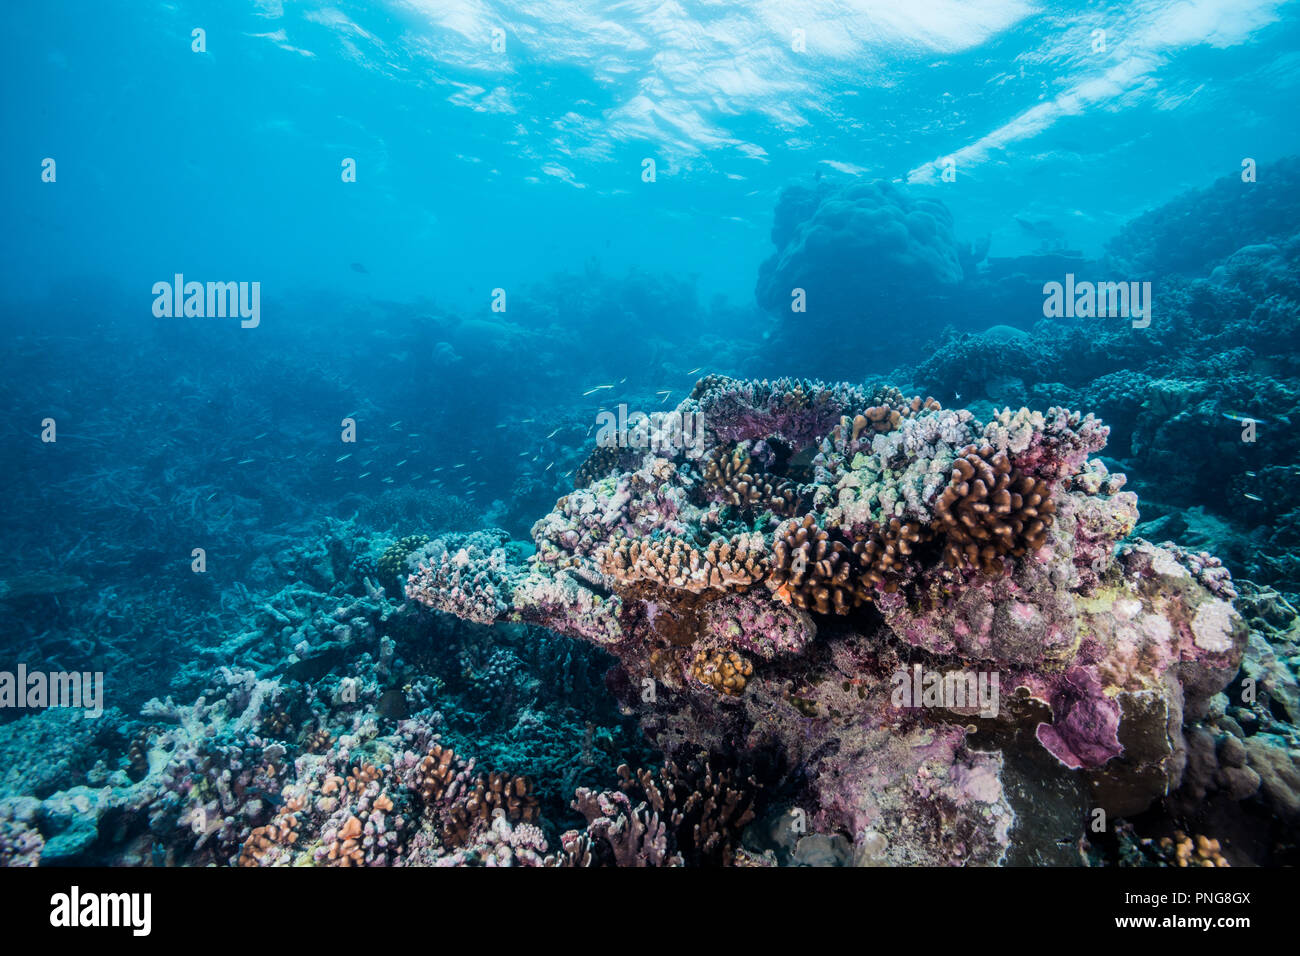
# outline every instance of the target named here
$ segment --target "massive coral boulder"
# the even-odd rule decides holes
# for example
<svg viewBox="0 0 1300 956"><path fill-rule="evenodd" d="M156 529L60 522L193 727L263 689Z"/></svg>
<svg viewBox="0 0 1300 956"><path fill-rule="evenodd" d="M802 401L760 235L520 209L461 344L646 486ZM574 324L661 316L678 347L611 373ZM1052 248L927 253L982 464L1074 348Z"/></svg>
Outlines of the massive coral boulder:
<svg viewBox="0 0 1300 956"><path fill-rule="evenodd" d="M805 288L816 305L809 310L849 318L859 304L908 288L955 284L963 277L950 211L939 201L913 197L895 184L879 180L836 187L821 183L814 189L794 185L784 190L778 203L771 236L777 251L761 265L757 293L760 304L772 311L789 309L792 288Z"/></svg>
<svg viewBox="0 0 1300 956"><path fill-rule="evenodd" d="M755 295L761 309L787 320L777 332L783 346L815 348L821 368L829 361L849 371L870 352L887 361L885 341L896 361L901 346L909 352L922 344L925 335L937 328L944 310L926 306L926 300L950 292L962 279L961 248L955 237L951 213L941 201L916 196L892 182L859 180L838 186L823 182L813 187L794 185L784 189L777 204L771 236L776 251L760 266ZM893 323L889 337L878 334L884 318L906 311L911 319L904 328ZM833 338L839 347L827 350L824 342Z"/></svg>
<svg viewBox="0 0 1300 956"><path fill-rule="evenodd" d="M1187 760L1184 726L1196 723L1239 668L1247 638L1226 573L1211 558L1128 538L1137 522L1137 498L1096 459L1108 430L1090 415L1005 409L985 421L919 397L805 381L743 382L717 377L703 380L676 413L705 416L705 454L659 445L631 469L604 477L564 498L534 528L536 551L527 559L500 544L431 546L410 577L408 594L427 605L476 620L523 620L600 644L620 662L610 684L669 758L723 751L777 770L791 813L806 823L804 855L868 864L997 864L1015 852L1018 831L1065 844L1081 836L1086 809L1135 814L1179 785ZM1023 769L1035 762L1062 794L1045 824ZM788 504L809 509L790 518Z"/></svg>

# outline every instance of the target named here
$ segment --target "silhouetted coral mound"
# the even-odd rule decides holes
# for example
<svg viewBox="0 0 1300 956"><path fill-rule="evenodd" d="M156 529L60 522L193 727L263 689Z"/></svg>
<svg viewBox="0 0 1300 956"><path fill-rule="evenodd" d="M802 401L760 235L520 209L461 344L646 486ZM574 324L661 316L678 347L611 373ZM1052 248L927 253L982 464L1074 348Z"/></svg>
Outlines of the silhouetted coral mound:
<svg viewBox="0 0 1300 956"><path fill-rule="evenodd" d="M598 444L575 471L573 478L573 487L576 489L585 487L619 470L620 450L616 445L602 445Z"/></svg>

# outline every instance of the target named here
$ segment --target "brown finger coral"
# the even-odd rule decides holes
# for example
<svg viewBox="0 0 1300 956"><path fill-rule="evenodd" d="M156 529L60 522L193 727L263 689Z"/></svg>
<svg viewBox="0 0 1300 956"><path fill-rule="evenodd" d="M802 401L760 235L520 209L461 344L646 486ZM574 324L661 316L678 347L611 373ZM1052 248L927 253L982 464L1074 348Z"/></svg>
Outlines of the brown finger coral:
<svg viewBox="0 0 1300 956"><path fill-rule="evenodd" d="M790 480L767 474L753 467L753 460L743 447L737 445L731 449L721 448L713 450L703 463L702 471L706 482L721 492L723 499L734 506L764 508L780 515L790 516L802 509L803 494L799 486Z"/></svg>
<svg viewBox="0 0 1300 956"><path fill-rule="evenodd" d="M743 693L748 679L753 673L753 665L736 651L700 651L694 658L691 668L691 674L694 679L713 688L717 691L729 696L738 696Z"/></svg>
<svg viewBox="0 0 1300 956"><path fill-rule="evenodd" d="M832 540L829 533L818 526L811 513L799 521L788 521L776 531L769 585L779 600L799 608L824 614L846 614L861 602L853 552L844 542Z"/></svg>
<svg viewBox="0 0 1300 956"><path fill-rule="evenodd" d="M539 804L530 778L497 772L481 776L466 802L467 807L472 814L485 821L489 820L495 811L501 810L511 822L534 822L539 815Z"/></svg>
<svg viewBox="0 0 1300 956"><path fill-rule="evenodd" d="M852 419L851 442L857 442L862 434L869 429L876 433L886 433L900 426L903 419L924 411L938 411L942 408L938 401L928 396L922 399L919 395L907 400L896 388L878 389L874 397L879 403L870 406Z"/></svg>
<svg viewBox="0 0 1300 956"><path fill-rule="evenodd" d="M417 766L412 777L413 787L426 807L432 807L445 796L453 800L459 788L455 786L459 780L463 783L463 775L467 770L465 763L458 758L454 751L434 743L429 752Z"/></svg>
<svg viewBox="0 0 1300 956"><path fill-rule="evenodd" d="M897 410L885 405L871 407L854 417L852 428L852 440L857 441L862 432L869 428L874 431L880 433L886 432L898 427L902 419L901 413Z"/></svg>
<svg viewBox="0 0 1300 956"><path fill-rule="evenodd" d="M702 755L681 765L670 760L656 773L644 769L634 772L625 764L618 768L620 790L640 805L645 805L667 824L669 842L683 861L692 865L725 866L734 863L744 828L755 818L755 807L761 787L755 778L737 770L717 769Z"/></svg>
<svg viewBox="0 0 1300 956"><path fill-rule="evenodd" d="M290 848L298 841L300 834L298 815L305 807L305 801L298 796L287 799L282 809L270 824L254 828L242 846L237 865L241 867L256 867L269 865L276 860L276 850Z"/></svg>
<svg viewBox="0 0 1300 956"><path fill-rule="evenodd" d="M858 560L860 589L863 599L869 599L872 588L890 593L898 589L900 579L906 571L907 561L916 546L930 538L930 531L921 523L893 518L883 527L874 527L866 536L853 544L852 550Z"/></svg>
<svg viewBox="0 0 1300 956"><path fill-rule="evenodd" d="M740 534L728 538L716 537L702 550L679 538L625 540L602 549L596 556L600 570L622 584L645 582L664 587L699 593L708 590L741 590L761 580L767 573L768 556L761 536Z"/></svg>
<svg viewBox="0 0 1300 956"><path fill-rule="evenodd" d="M495 772L477 778L470 793L449 808L442 835L444 842L451 846L463 846L475 832L481 831L491 824L493 816L499 812L511 823L522 822L533 823L539 816L539 804L530 778Z"/></svg>
<svg viewBox="0 0 1300 956"><path fill-rule="evenodd" d="M998 576L1005 572L1004 556L1018 557L1043 546L1056 509L1047 482L1017 473L1005 452L997 452L990 446L968 446L954 463L950 483L940 497L935 510L936 525L946 538L944 554L948 566L977 570L988 576Z"/></svg>

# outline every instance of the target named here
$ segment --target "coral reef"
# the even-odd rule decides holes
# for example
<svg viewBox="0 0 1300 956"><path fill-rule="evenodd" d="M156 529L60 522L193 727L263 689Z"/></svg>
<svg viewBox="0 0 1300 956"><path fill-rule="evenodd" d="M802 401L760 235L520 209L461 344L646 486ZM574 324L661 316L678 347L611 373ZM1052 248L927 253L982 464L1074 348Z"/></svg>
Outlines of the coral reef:
<svg viewBox="0 0 1300 956"><path fill-rule="evenodd" d="M802 768L790 801L825 839L845 839L843 855L857 862L996 863L1006 858L1018 820L1003 750L1026 731L1068 773L1081 798L1121 815L1139 813L1182 783L1189 758L1184 726L1194 733L1241 664L1249 630L1231 603L1230 582L1209 558L1136 540L1119 546L1137 522L1136 499L1093 456L1108 434L1096 420L1055 408L1044 414L1006 409L982 421L926 400L806 383L735 382L715 377L701 382L678 411L705 410L710 446L702 464L654 455L593 487L590 507L562 502L536 526L537 552L500 574L498 621L529 621L600 644L620 663L619 695L671 761L704 747ZM672 863L668 817L651 801L587 792L578 797L589 831L562 841L572 860L606 853L622 863ZM740 441L769 449L762 471L776 481L812 477L814 510L780 524L755 515L746 496L720 503L711 494ZM971 695L922 689L922 669L969 675ZM1016 693L991 704L973 692L981 675ZM735 574L737 554L771 556ZM977 728L993 742L977 749L966 739Z"/></svg>
<svg viewBox="0 0 1300 956"><path fill-rule="evenodd" d="M947 328L912 366L896 370L893 377L987 415L990 405L1087 407L1109 424L1108 454L1128 473L1144 501L1143 536L1213 551L1236 575L1295 594L1295 581L1300 580L1300 504L1294 470L1300 446L1290 425L1300 413L1300 369L1295 328L1300 309L1300 239L1294 217L1300 160L1293 157L1270 164L1268 181L1245 185L1233 175L1133 219L1109 245L1107 257L1094 263L1048 264L1020 308L997 310L989 322L1017 321L1023 327ZM1097 275L1151 280L1151 324L1137 329L1126 315L1059 319L1041 318L1041 283L1061 280L1067 271L1085 275L1094 268ZM968 296L981 301L1009 280L988 276Z"/></svg>

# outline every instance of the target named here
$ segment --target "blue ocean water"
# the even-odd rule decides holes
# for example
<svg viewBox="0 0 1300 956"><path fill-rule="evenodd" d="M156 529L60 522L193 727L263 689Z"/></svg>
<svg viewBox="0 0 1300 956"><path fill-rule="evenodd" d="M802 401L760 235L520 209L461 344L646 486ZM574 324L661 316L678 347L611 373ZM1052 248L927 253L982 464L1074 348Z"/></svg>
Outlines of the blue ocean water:
<svg viewBox="0 0 1300 956"><path fill-rule="evenodd" d="M576 789L618 791L622 763L698 782L732 760L730 784L762 775L736 739L692 741L715 761L705 773L663 743L672 733L626 704L637 668L578 624L507 615L505 596L494 628L462 603L427 611L405 589L422 549L452 534L434 555L498 551L489 577L545 552L544 517L635 463L592 458L603 414L712 410L709 376L849 383L832 397L810 384L776 386L787 407L895 408L884 384L990 421L1001 407L1093 412L1112 429L1100 459L1137 493L1141 516L1114 534L1215 554L1235 579L1239 645L1224 678L1264 687L1262 700L1222 686L1176 737L1169 800L1113 804L1124 825L1093 841L1093 862L1175 862L1190 834L1236 865L1295 863L1300 498L1293 416L1300 408L1300 17L1276 0L1167 0L1121 4L835 0L746 3L240 0L228 3L54 0L10 5L4 37L0 321L4 322L0 672L101 674L101 717L0 690L0 863L260 863L272 812L326 760L343 776L380 752L427 756L440 746L536 788L516 823L537 824L550 854L583 818ZM763 798L708 851L673 835L662 856L688 862L860 862L872 839L832 815L827 796L808 812L823 846L770 836L789 801ZM721 530L780 537L779 512L733 516L722 499L707 517L619 512L632 533L704 547ZM751 450L755 471L812 488L817 444L793 426ZM480 860L482 833L452 810L431 856L396 838L390 861ZM224 791L211 781L252 753L279 772ZM1012 833L989 859L1023 863L1040 848ZM781 793L802 758L784 750L762 793ZM674 460L687 497L712 480L684 453ZM1110 315L1079 283L1114 283ZM93 810L65 811L80 787L104 794ZM569 512L575 563L591 530ZM111 838L99 828L108 807L128 818ZM604 578L597 598L635 603ZM428 775L401 785L430 802ZM618 848L592 853L595 862L630 862Z"/></svg>

